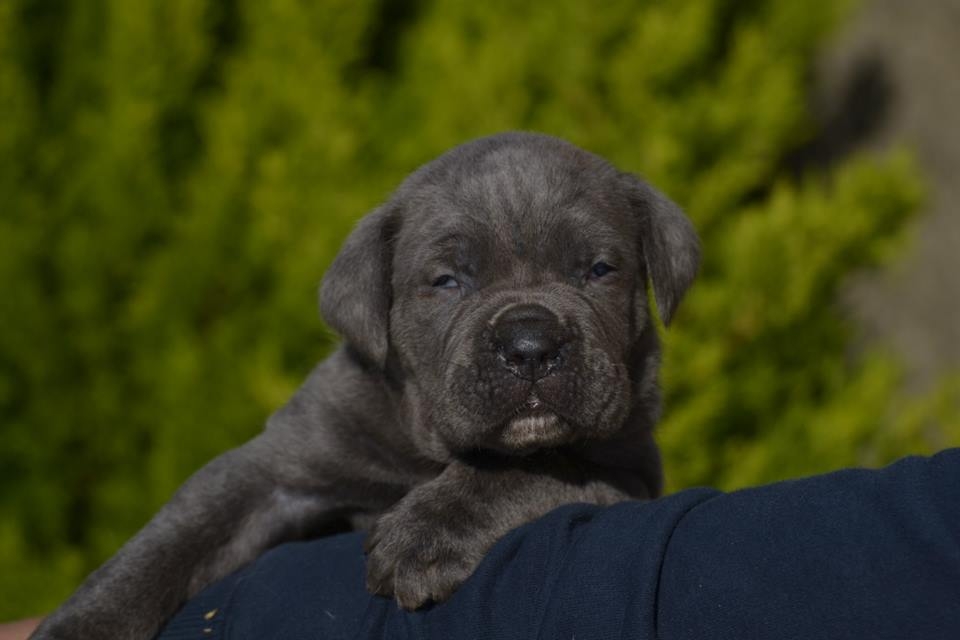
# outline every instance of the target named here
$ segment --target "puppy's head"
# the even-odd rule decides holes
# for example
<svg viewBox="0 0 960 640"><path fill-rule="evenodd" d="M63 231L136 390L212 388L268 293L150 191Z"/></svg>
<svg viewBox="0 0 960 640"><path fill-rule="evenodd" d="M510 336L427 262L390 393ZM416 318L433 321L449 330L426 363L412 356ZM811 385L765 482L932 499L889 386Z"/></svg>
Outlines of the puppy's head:
<svg viewBox="0 0 960 640"><path fill-rule="evenodd" d="M484 138L456 148L413 173L386 204L360 221L326 275L321 293L321 309L329 324L341 333L349 347L370 366L395 369L403 388L404 411L419 442L435 454L487 449L514 454L613 435L628 423L651 426L660 408L655 379L659 352L646 294L649 282L663 321L668 323L698 267L698 241L690 223L672 202L638 178L620 172L599 157L557 139L539 134L513 133Z"/></svg>

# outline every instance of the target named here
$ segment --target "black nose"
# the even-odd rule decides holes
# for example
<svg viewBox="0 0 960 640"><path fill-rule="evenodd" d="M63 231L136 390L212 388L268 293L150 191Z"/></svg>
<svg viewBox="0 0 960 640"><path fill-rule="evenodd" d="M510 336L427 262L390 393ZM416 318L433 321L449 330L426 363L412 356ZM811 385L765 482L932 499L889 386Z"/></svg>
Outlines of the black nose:
<svg viewBox="0 0 960 640"><path fill-rule="evenodd" d="M526 304L511 307L496 319L494 327L494 342L503 365L515 375L526 380L535 381L546 376L561 363L561 349L565 343L562 328L557 318L551 311L540 305Z"/></svg>

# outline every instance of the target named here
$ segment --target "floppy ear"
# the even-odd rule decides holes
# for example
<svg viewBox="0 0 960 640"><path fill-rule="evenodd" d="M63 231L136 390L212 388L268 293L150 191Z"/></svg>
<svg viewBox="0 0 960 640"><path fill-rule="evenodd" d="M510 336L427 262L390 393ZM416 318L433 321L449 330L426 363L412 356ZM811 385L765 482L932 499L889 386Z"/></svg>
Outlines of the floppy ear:
<svg viewBox="0 0 960 640"><path fill-rule="evenodd" d="M651 284L659 312L664 324L669 323L684 294L696 276L700 260L700 249L698 237L690 221L678 206L657 190L638 177L628 174L621 174L627 185L627 192L639 221L640 242L647 274Z"/></svg>
<svg viewBox="0 0 960 640"><path fill-rule="evenodd" d="M362 218L347 238L343 246L324 276L320 291L320 312L325 321L342 336L346 344L371 364L382 368L385 364L388 350L389 313L392 299L390 282L392 258L392 242L398 217L385 205Z"/></svg>

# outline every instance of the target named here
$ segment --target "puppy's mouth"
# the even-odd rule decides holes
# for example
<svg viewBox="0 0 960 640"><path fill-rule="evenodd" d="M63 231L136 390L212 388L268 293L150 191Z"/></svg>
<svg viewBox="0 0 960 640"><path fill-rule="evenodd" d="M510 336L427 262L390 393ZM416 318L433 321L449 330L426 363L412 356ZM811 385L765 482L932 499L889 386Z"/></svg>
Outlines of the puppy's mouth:
<svg viewBox="0 0 960 640"><path fill-rule="evenodd" d="M555 447L569 442L571 431L570 426L545 404L535 392L531 392L523 404L518 406L514 414L506 423L500 434L500 444L513 453L525 453L538 449Z"/></svg>

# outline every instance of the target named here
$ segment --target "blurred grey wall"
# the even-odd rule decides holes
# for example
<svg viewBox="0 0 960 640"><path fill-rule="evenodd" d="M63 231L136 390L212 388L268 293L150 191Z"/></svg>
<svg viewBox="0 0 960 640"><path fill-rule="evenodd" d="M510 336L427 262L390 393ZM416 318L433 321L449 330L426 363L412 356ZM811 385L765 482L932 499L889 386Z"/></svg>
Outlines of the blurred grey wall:
<svg viewBox="0 0 960 640"><path fill-rule="evenodd" d="M915 224L914 235L901 260L882 273L866 274L851 285L846 298L869 340L889 344L901 355L909 370L908 387L923 389L944 372L960 370L960 0L866 0L857 16L824 53L816 79L817 111L825 126L825 134L811 152L828 162L836 155L860 149L881 151L903 143L913 148L927 181L929 202Z"/></svg>

